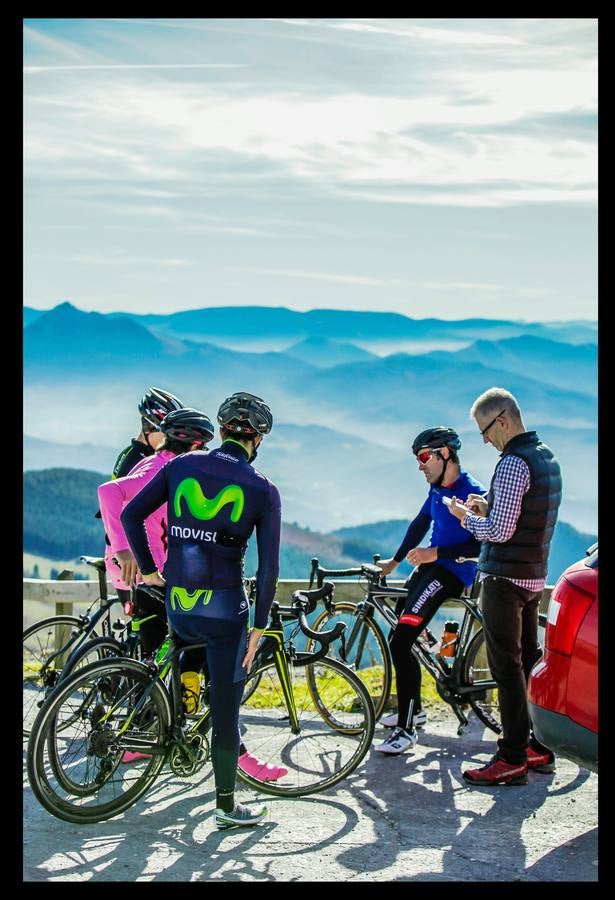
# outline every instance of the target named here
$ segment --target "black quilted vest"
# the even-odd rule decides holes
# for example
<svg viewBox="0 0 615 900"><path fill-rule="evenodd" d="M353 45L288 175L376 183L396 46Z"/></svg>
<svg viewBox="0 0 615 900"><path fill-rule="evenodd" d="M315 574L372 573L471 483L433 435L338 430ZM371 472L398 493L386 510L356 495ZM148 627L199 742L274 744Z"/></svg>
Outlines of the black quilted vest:
<svg viewBox="0 0 615 900"><path fill-rule="evenodd" d="M522 458L528 466L530 473L530 488L523 497L520 514L515 531L511 538L503 543L484 541L481 546L478 569L486 573L520 579L537 579L546 577L549 548L562 495L562 481L559 463L548 446L540 441L535 431L529 431L516 436L508 442L495 469L487 498L489 511L493 503L493 485L497 469L506 455L511 454Z"/></svg>

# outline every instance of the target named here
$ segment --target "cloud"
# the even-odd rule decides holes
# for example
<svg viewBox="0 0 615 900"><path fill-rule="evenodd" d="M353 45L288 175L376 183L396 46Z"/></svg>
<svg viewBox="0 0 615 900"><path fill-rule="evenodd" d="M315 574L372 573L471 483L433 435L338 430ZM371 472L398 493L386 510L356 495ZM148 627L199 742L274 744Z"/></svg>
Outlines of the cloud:
<svg viewBox="0 0 615 900"><path fill-rule="evenodd" d="M432 28L419 25L409 26L403 26L399 24L387 24L386 20L362 19L331 22L323 20L289 19L269 19L268 21L281 23L299 27L306 27L355 32L367 34L378 34L407 39L429 41L439 43L463 45L511 45L518 46L524 43L520 39L505 35L499 35L488 32L467 31L457 28Z"/></svg>
<svg viewBox="0 0 615 900"><path fill-rule="evenodd" d="M145 69L222 69L243 68L245 64L229 63L199 63L161 64L92 64L70 65L56 65L36 66L26 65L23 70L25 74L45 73L61 71L82 70L122 70Z"/></svg>
<svg viewBox="0 0 615 900"><path fill-rule="evenodd" d="M382 287L399 286L405 283L397 279L385 279L368 276L346 275L308 271L257 267L238 267L242 271L251 272L256 274L280 276L303 279L310 279L329 282L347 284L355 286Z"/></svg>

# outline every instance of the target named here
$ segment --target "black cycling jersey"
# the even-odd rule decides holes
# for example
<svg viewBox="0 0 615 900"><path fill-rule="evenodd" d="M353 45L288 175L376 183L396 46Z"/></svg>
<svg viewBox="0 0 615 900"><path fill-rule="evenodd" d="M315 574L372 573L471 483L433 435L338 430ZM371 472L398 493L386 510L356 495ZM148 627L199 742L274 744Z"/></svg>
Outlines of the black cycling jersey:
<svg viewBox="0 0 615 900"><path fill-rule="evenodd" d="M113 467L111 478L114 480L127 475L138 462L142 459L153 454L155 451L151 446L136 439L132 439L131 444L122 450L118 456ZM100 509L93 515L97 518L101 518ZM107 535L105 533L105 541L108 546L109 543Z"/></svg>
<svg viewBox="0 0 615 900"><path fill-rule="evenodd" d="M145 457L152 455L155 451L151 446L136 439L132 439L131 444L124 449L118 456L114 465L112 473L112 479L123 477L129 473L139 461Z"/></svg>
<svg viewBox="0 0 615 900"><path fill-rule="evenodd" d="M195 604L208 605L209 590L221 597L226 595L225 589L241 588L243 583L243 559L249 538L256 527L258 562L254 627L265 628L275 592L279 568L279 550L281 519L281 504L278 488L248 462L248 453L242 445L230 438L212 452L193 451L177 457L164 466L125 507L121 515L122 524L140 570L144 575L154 572L156 567L147 542L144 519L164 502L168 503L167 530L168 552L164 575L167 585L167 606L171 600L196 613Z"/></svg>

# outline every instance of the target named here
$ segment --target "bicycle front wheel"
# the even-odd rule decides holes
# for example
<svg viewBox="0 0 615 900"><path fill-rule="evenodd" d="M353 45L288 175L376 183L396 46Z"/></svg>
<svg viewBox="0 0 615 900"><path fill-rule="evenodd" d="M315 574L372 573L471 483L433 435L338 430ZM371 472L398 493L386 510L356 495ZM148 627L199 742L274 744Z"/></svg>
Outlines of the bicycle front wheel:
<svg viewBox="0 0 615 900"><path fill-rule="evenodd" d="M376 622L370 618L358 620L356 605L350 602L335 603L334 613L324 610L311 627L317 631L324 631L333 628L337 622L344 621L347 625L344 635L346 646L346 659L340 657L341 641L331 643L328 655L346 664L357 674L368 690L374 706L375 718L379 719L387 704L391 689L393 667L388 642ZM306 648L310 653L318 649L317 643L309 638Z"/></svg>
<svg viewBox="0 0 615 900"><path fill-rule="evenodd" d="M249 774L240 767L237 774L243 782L264 793L280 796L301 796L319 792L333 786L349 775L365 757L373 739L375 719L371 699L361 680L345 666L334 659L326 657L308 665L294 665L288 660L290 700L295 706L298 728L293 732L293 717L287 703L288 692L284 688L274 662L269 663L248 678L248 689L251 681L258 681L255 689L249 691L240 711L242 739L257 763L252 763ZM318 698L316 703L310 687L311 683L318 683Z"/></svg>
<svg viewBox="0 0 615 900"><path fill-rule="evenodd" d="M23 632L23 737L28 738L34 720L45 699L60 678L67 655L63 650L70 644L77 641L72 635L80 630L81 623L78 617L60 615L47 618L32 625Z"/></svg>
<svg viewBox="0 0 615 900"><path fill-rule="evenodd" d="M140 662L124 659L103 659L75 672L55 690L34 721L28 747L27 770L33 793L44 808L59 819L80 824L103 821L123 812L148 790L164 764L171 726L171 713L168 693L155 674ZM124 759L125 751L140 752L147 755L126 763ZM147 688L149 692L143 706L137 706Z"/></svg>

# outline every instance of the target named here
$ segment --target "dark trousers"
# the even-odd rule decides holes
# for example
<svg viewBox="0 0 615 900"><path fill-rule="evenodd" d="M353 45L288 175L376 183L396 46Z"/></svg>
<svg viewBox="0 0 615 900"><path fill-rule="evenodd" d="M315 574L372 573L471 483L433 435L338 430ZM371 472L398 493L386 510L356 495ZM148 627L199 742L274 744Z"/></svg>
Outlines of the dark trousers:
<svg viewBox="0 0 615 900"><path fill-rule="evenodd" d="M542 654L538 641L538 605L543 591L530 592L501 577L487 576L482 582L480 595L483 614L487 656L492 675L498 686L498 696L503 735L498 741L498 752L502 759L510 763L520 763L526 759L531 727L527 704L527 681L530 671ZM538 749L543 746L532 740L532 744Z"/></svg>
<svg viewBox="0 0 615 900"><path fill-rule="evenodd" d="M415 568L406 583L407 596L397 603L396 611L399 621L389 640L396 677L398 708L398 724L405 729L410 729L413 715L421 710L421 667L417 659L411 652L411 647L446 599L459 596L463 588L461 580L447 569L435 563L427 563Z"/></svg>

